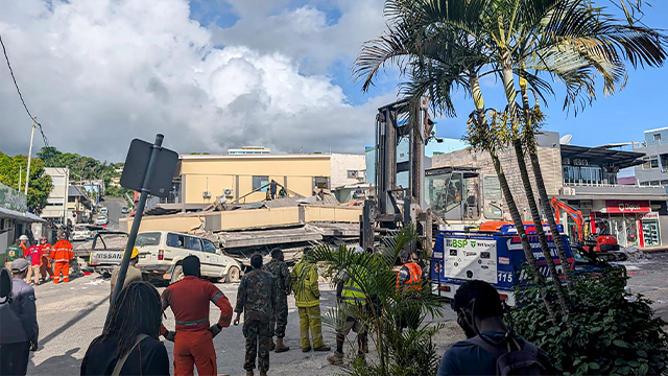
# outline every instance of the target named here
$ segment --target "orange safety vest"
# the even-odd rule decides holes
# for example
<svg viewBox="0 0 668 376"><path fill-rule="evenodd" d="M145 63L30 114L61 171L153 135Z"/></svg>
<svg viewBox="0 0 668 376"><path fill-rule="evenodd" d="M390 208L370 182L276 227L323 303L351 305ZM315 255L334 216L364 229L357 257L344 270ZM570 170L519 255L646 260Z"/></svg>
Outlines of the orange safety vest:
<svg viewBox="0 0 668 376"><path fill-rule="evenodd" d="M406 268L409 273L409 280L404 283L405 287L417 289L418 291L422 289L421 283L422 273L422 269L417 263L411 262L403 264L400 270L397 274L396 288L399 289L401 284L400 277L401 269Z"/></svg>
<svg viewBox="0 0 668 376"><path fill-rule="evenodd" d="M61 239L55 243L52 249L51 254L51 258L56 262L68 262L74 258L73 251L73 247L71 243L65 239Z"/></svg>

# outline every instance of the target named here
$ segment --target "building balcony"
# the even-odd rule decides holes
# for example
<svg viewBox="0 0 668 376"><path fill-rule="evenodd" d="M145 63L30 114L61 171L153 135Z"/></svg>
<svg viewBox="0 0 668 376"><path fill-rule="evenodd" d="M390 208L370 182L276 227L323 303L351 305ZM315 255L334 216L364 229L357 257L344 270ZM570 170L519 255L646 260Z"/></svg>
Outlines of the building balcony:
<svg viewBox="0 0 668 376"><path fill-rule="evenodd" d="M668 200L668 195L666 189L662 186L658 187L652 186L607 185L602 184L600 185L566 185L560 189L559 196L572 199L606 200L613 199L641 200L660 201Z"/></svg>

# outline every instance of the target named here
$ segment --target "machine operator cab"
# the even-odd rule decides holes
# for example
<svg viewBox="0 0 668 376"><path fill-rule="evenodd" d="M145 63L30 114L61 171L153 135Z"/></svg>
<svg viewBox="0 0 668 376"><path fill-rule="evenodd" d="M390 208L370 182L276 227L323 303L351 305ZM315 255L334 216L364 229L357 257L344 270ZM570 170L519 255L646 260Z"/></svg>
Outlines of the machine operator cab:
<svg viewBox="0 0 668 376"><path fill-rule="evenodd" d="M475 167L454 167L446 166L426 169L424 183L424 197L426 208L430 208L435 215L447 222L456 221L473 223L483 220L493 220L502 218L502 196L498 178L494 175L481 175Z"/></svg>

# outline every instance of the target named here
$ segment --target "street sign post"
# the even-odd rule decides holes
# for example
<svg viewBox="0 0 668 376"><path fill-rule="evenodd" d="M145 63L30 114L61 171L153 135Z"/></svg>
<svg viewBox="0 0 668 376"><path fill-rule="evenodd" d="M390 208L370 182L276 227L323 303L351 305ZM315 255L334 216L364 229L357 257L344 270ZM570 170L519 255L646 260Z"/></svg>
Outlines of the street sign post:
<svg viewBox="0 0 668 376"><path fill-rule="evenodd" d="M108 312L105 327L109 321L114 304L123 287L132 252L135 244L146 202L149 193L164 198L169 192L178 159L178 153L162 147L164 136L157 133L154 145L139 139L133 139L127 155L120 183L125 188L137 190L141 193L130 233L126 245L116 283L112 296L110 308Z"/></svg>

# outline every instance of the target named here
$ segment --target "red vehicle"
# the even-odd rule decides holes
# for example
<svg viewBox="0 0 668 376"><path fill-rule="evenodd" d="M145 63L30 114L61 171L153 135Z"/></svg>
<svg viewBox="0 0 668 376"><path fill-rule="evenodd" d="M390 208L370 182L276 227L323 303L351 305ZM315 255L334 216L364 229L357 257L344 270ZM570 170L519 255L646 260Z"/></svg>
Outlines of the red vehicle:
<svg viewBox="0 0 668 376"><path fill-rule="evenodd" d="M576 244L588 251L596 252L599 257L609 261L623 261L627 259L626 253L621 250L616 237L610 234L608 222L604 219L598 218L585 219L581 211L574 208L554 196L551 201L557 224L560 222L560 211L564 211L575 223L576 227Z"/></svg>

